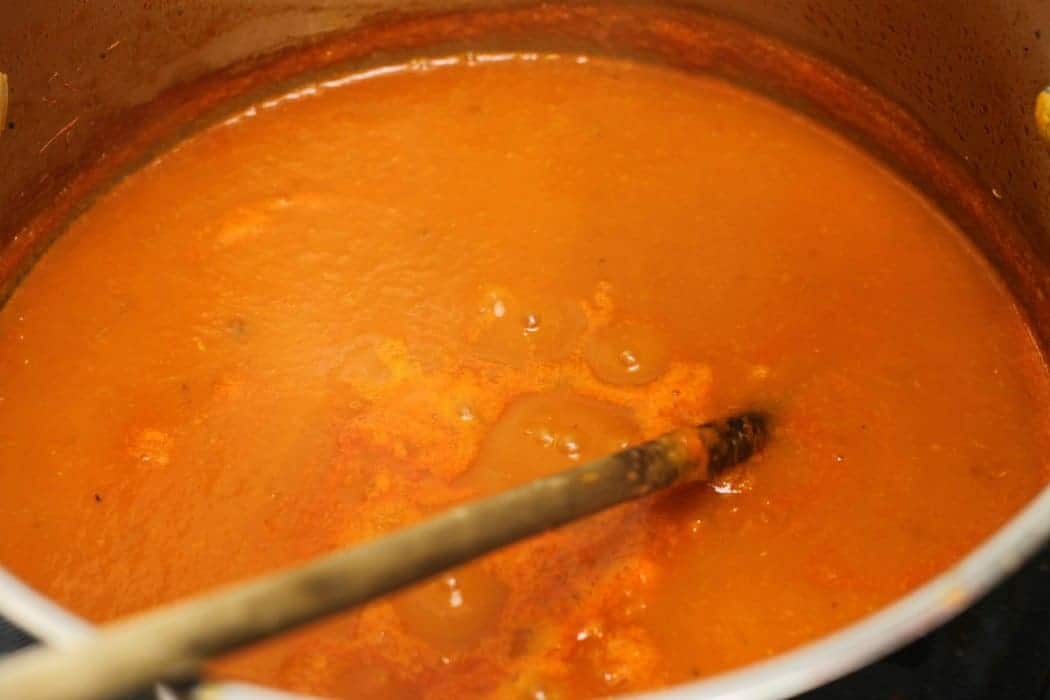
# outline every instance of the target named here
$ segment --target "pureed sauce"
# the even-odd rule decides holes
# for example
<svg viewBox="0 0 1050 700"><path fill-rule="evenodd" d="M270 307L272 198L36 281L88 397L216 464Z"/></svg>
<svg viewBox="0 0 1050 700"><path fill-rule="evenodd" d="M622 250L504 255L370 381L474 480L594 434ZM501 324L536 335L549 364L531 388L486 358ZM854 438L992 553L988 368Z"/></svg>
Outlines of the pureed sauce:
<svg viewBox="0 0 1050 700"><path fill-rule="evenodd" d="M80 217L27 277L0 315L0 562L92 621L110 619L364 540L452 505L678 427L747 407L768 408L776 418L775 439L763 455L714 485L696 485L623 507L522 544L358 611L219 662L216 674L317 694L350 697L580 697L642 689L699 677L783 651L868 614L943 570L998 527L1048 481L1047 369L1008 292L960 233L928 202L869 156L806 117L715 79L617 60L566 56L491 55L360 75L246 113L188 139L121 184Z"/></svg>

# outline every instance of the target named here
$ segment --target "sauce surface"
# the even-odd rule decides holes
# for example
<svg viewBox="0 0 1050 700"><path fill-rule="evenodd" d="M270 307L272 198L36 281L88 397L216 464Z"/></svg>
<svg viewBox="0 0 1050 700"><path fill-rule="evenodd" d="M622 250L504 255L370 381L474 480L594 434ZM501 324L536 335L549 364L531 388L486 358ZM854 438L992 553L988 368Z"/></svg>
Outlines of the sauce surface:
<svg viewBox="0 0 1050 700"><path fill-rule="evenodd" d="M366 608L220 661L215 674L321 695L366 698L572 698L644 689L710 674L789 649L874 611L951 565L1013 514L1050 479L1047 369L1008 293L951 222L874 159L804 116L718 80L628 62L570 57L486 56L339 80L198 133L119 185L79 218L33 270L0 315L0 563L91 620L107 620L361 541L449 506L690 423L758 405L777 416L775 439L763 454L717 483L686 488L629 505L508 549Z"/></svg>

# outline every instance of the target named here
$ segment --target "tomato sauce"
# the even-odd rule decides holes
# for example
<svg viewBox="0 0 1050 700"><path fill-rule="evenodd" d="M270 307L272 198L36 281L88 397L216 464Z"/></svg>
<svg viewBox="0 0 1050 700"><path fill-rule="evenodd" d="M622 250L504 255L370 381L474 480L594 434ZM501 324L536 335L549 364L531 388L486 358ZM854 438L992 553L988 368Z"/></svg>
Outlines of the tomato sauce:
<svg viewBox="0 0 1050 700"><path fill-rule="evenodd" d="M1050 384L1042 357L1005 286L950 221L894 173L811 118L714 78L603 57L492 54L356 74L260 105L185 140L103 196L49 249L0 314L0 563L91 621L105 621L368 539L462 501L580 462L681 425L756 406L775 416L774 439L762 455L713 484L692 486L622 507L507 549L372 605L217 662L213 674L321 695L363 698L573 698L639 690L704 676L784 651L866 615L939 573L995 530L1050 480Z"/></svg>

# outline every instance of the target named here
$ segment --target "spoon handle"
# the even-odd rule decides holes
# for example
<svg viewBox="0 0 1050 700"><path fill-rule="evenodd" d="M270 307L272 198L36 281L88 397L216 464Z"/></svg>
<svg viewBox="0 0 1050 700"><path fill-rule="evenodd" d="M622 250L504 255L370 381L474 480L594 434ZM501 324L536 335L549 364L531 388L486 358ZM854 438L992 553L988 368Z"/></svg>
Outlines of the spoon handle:
<svg viewBox="0 0 1050 700"><path fill-rule="evenodd" d="M710 479L720 471L746 459L764 444L768 428L763 415L751 413L676 431L594 461L452 509L414 525L295 567L149 611L100 628L95 636L65 648L32 648L0 662L0 697L27 700L101 700L135 691L157 682L189 679L212 657L371 600L519 540L678 483Z"/></svg>

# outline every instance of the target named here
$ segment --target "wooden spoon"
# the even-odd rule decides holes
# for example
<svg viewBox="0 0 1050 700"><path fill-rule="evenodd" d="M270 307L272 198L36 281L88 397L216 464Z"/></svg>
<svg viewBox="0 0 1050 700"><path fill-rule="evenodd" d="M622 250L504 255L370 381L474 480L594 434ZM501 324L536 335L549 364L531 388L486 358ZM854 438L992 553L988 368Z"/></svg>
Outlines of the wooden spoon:
<svg viewBox="0 0 1050 700"><path fill-rule="evenodd" d="M208 659L353 606L359 605L516 541L678 483L707 480L728 467L745 460L764 444L767 436L767 420L760 414L751 413L676 431L575 468L458 507L375 540L315 559L307 564L231 586L101 627L96 635L66 648L36 647L17 653L0 663L0 698L24 700L101 700L130 693L161 681L182 681L194 677Z"/></svg>

